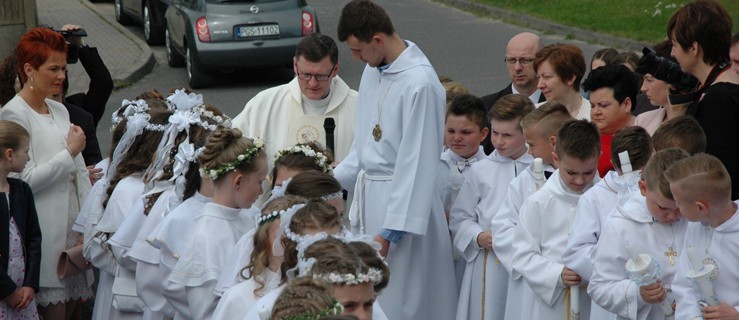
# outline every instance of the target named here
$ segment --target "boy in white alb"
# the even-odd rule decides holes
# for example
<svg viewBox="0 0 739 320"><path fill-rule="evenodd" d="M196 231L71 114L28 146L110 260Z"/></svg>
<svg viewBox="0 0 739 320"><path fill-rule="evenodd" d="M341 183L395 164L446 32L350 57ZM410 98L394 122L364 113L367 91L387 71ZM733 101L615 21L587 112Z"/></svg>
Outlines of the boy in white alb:
<svg viewBox="0 0 739 320"><path fill-rule="evenodd" d="M446 217L448 222L451 208L459 192L464 179L464 173L468 171L472 163L485 159L486 155L480 143L487 135L489 131L487 116L482 101L474 95L468 94L461 94L449 103L446 113L444 139L447 149L442 152L440 159L442 163L441 181L443 181L440 191ZM457 285L461 287L466 262L457 254L453 252Z"/></svg>
<svg viewBox="0 0 739 320"><path fill-rule="evenodd" d="M458 196L452 207L450 221L454 250L467 261L460 291L456 320L477 319L502 319L504 315L508 280L507 271L498 263L492 248L492 234L490 222L503 202L508 184L520 173L526 170L534 159L527 152L525 140L520 124L521 118L534 109L533 103L525 95L511 94L500 99L494 104L489 113L491 128L491 141L495 149L486 159L475 163L467 173Z"/></svg>
<svg viewBox="0 0 739 320"><path fill-rule="evenodd" d="M608 172L596 185L581 196L577 205L573 227L566 249L562 257L564 264L579 274L585 282L590 282L592 271L591 258L601 235L601 229L616 206L617 201L620 196L624 196L637 191L637 183L641 170L646 164L651 154L652 148L649 135L644 128L637 126L621 128L614 135L611 145L611 161L615 169ZM603 319L610 314L597 305L591 304L591 319ZM622 164L619 156L622 152L626 152L628 163Z"/></svg>
<svg viewBox="0 0 739 320"><path fill-rule="evenodd" d="M449 171L444 180L442 195L445 211L448 219L452 204L454 203L464 180L464 174L472 164L486 158L481 142L487 135L489 131L487 117L482 101L476 96L469 94L463 94L458 96L451 102L446 111L444 139L447 149L442 152L440 159L449 167Z"/></svg>
<svg viewBox="0 0 739 320"><path fill-rule="evenodd" d="M700 153L673 164L665 173L677 205L682 215L689 221L673 284L673 292L676 298L676 319L739 319L739 296L737 289L739 281L739 269L736 264L739 259L739 218L737 202L731 202L731 179L725 167L716 157ZM716 305L701 307L699 301L709 302L711 299L703 295L697 282L688 278L691 270L701 271L702 267L695 264L710 264L718 271L713 280L709 280L713 287Z"/></svg>
<svg viewBox="0 0 739 320"><path fill-rule="evenodd" d="M682 244L687 223L681 216L663 174L664 170L677 161L689 157L686 151L676 148L669 148L656 153L648 162L642 173L642 178L638 181L639 193L635 193L619 198L617 206L603 226L601 235L592 257L592 276L588 289L588 293L594 302L612 314L611 319L621 319L660 320L674 313L672 308L673 296L668 292L676 269L676 259ZM630 253L647 254L659 264L659 268L655 266L646 272L653 276L638 280L638 275L629 275L625 265L631 257ZM665 303L664 309L658 304Z"/></svg>
<svg viewBox="0 0 739 320"><path fill-rule="evenodd" d="M505 319L521 319L521 307L520 302L525 286L520 274L512 273L511 263L513 252L513 240L515 228L519 221L519 210L525 199L541 187L555 169L552 165L552 157L557 131L563 123L573 119L566 108L558 102L548 102L526 115L521 121L521 126L528 145L528 153L534 157L542 159L543 172L536 178L533 164L512 180L507 189L505 198L498 211L491 221L491 227L493 234L493 248L500 262L508 272L509 279L506 297Z"/></svg>
<svg viewBox="0 0 739 320"><path fill-rule="evenodd" d="M536 294L532 297L523 296L521 304L531 310L530 319L568 319L569 287L578 288L581 319L589 318L590 300L586 294L584 288L580 288L581 277L562 263L562 258L572 226L575 210L579 197L599 180L597 173L598 158L600 153L600 137L595 126L585 120L574 120L564 124L558 131L553 159L558 168L547 181L541 189L527 198L520 210L520 221L515 230L513 245L515 250L512 261L513 271L521 274L529 288Z"/></svg>

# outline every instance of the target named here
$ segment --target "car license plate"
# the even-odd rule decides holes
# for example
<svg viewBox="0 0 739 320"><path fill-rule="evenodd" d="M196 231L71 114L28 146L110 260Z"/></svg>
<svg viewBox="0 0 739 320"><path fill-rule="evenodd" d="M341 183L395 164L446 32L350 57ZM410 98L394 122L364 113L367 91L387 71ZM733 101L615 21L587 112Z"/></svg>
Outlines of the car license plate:
<svg viewBox="0 0 739 320"><path fill-rule="evenodd" d="M280 34L279 25L275 24L269 25L242 26L238 27L237 37L241 38L247 38L269 36L278 35Z"/></svg>

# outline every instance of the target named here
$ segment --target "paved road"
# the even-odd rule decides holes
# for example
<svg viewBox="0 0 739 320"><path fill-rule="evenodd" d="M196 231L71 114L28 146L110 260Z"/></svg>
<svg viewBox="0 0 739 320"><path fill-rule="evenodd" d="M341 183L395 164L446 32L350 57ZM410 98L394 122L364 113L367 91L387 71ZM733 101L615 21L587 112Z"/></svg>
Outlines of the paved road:
<svg viewBox="0 0 739 320"><path fill-rule="evenodd" d="M525 29L469 14L428 0L377 0L389 13L399 34L419 45L429 58L439 75L445 75L466 85L473 94L482 95L497 91L508 83L507 73L503 59L505 46L509 38ZM235 116L249 99L263 89L289 81L293 75L291 69L280 68L264 70L244 70L220 75L212 88L198 90L206 101L220 108L228 115ZM164 47L152 47L157 63L152 73L132 85L114 92L108 104L108 112L118 107L123 98L130 99L142 91L155 88L162 91L187 85L184 68L174 69L167 65ZM322 0L310 2L317 10L322 32L336 38L336 28L344 0ZM350 53L345 44L339 44L340 54L340 75L352 88L357 88L364 65L351 59ZM588 58L598 47L567 40L554 36L544 36L543 43L571 42L580 46ZM104 153L108 149L110 137L108 116L101 123L98 134ZM112 3L98 3L97 6L107 14L113 15ZM140 26L127 27L143 39Z"/></svg>

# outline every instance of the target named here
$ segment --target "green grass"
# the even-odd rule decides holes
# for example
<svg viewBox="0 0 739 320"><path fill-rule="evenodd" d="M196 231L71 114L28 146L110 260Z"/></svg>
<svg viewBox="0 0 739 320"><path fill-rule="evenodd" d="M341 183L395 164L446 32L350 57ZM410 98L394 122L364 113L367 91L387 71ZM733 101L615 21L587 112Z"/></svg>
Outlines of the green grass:
<svg viewBox="0 0 739 320"><path fill-rule="evenodd" d="M666 38L667 23L670 17L679 7L688 2L687 0L666 0L662 1L654 0L474 0L481 3L485 3L502 8L585 30L589 30L640 41L657 42ZM726 7L734 22L734 32L739 31L739 0L718 0Z"/></svg>

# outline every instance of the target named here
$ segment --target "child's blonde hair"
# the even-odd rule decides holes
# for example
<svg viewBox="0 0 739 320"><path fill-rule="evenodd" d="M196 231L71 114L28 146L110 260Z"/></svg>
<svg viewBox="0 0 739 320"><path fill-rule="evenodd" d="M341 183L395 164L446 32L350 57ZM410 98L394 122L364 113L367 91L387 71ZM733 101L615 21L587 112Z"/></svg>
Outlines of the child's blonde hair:
<svg viewBox="0 0 739 320"><path fill-rule="evenodd" d="M517 126L520 131L521 129L520 120L526 116L529 113L535 109L534 105L527 96L520 94L509 94L499 99L491 108L488 114L488 118L492 123L492 120L503 121L517 121Z"/></svg>
<svg viewBox="0 0 739 320"><path fill-rule="evenodd" d="M680 189L691 196L693 200L705 200L718 203L731 200L731 179L725 167L721 161L714 156L703 153L699 153L676 162L665 171L664 175L670 184L679 184Z"/></svg>
<svg viewBox="0 0 739 320"><path fill-rule="evenodd" d="M263 277L257 276L263 274L269 266L269 259L272 252L272 242L269 241L269 231L273 223L279 223L279 216L277 216L259 223L255 231L253 242L253 250L251 254L249 263L240 271L240 276L247 280L253 278L257 282L258 286L254 291L255 295L260 296L265 292L261 292L265 285ZM263 219L270 216L275 212L286 210L294 205L309 202L305 197L287 195L273 199L264 205L259 216Z"/></svg>
<svg viewBox="0 0 739 320"><path fill-rule="evenodd" d="M521 120L520 124L523 129L526 129L534 127L539 128L540 132L543 136L543 138L548 138L555 135L563 123L574 119L564 105L555 101L549 101L524 116Z"/></svg>
<svg viewBox="0 0 739 320"><path fill-rule="evenodd" d="M20 147L21 137L25 137L28 140L30 136L26 129L20 125L14 122L6 120L0 120L0 152L4 152L8 149L12 150L16 150Z"/></svg>
<svg viewBox="0 0 739 320"><path fill-rule="evenodd" d="M689 154L685 150L678 148L668 148L655 153L650 159L642 172L642 177L646 183L649 190L658 191L667 199L674 200L673 194L670 189L669 183L665 175L665 171L679 161L688 158Z"/></svg>

